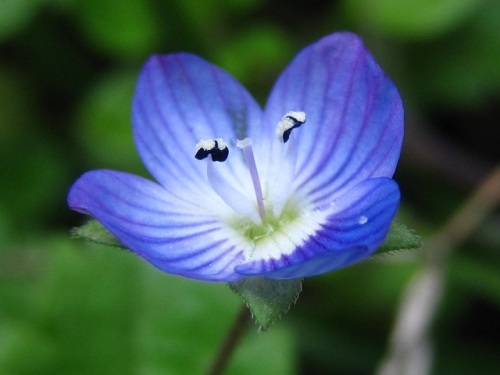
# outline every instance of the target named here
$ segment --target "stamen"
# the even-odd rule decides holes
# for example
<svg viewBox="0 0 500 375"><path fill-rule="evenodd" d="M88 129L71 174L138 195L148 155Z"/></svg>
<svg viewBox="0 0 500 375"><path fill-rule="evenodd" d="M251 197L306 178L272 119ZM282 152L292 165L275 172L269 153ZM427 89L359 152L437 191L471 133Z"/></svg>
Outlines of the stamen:
<svg viewBox="0 0 500 375"><path fill-rule="evenodd" d="M237 141L237 147L242 150L250 173L254 187L260 217L263 221L265 216L265 211L263 195L257 168L256 166L255 159L251 145L251 139L246 137L245 139Z"/></svg>
<svg viewBox="0 0 500 375"><path fill-rule="evenodd" d="M276 133L281 141L285 144L288 140L292 130L301 126L306 120L306 116L305 112L295 111L290 111L284 115L282 119L277 125L276 129Z"/></svg>
<svg viewBox="0 0 500 375"><path fill-rule="evenodd" d="M291 187L292 187L294 180L297 160L298 152L298 143L296 138L292 138L286 145L287 148L284 155L285 162L279 164L279 176L275 181L273 187L273 191L282 193L278 194L273 194L272 207L274 216L279 217L289 198L292 191Z"/></svg>
<svg viewBox="0 0 500 375"><path fill-rule="evenodd" d="M227 159L229 151L227 145L222 138L218 138L214 139L202 140L196 145L195 155L195 159L202 160L206 158L211 155L213 161L223 162Z"/></svg>
<svg viewBox="0 0 500 375"><path fill-rule="evenodd" d="M286 150L284 156L285 162L279 164L279 168L280 177L276 179L272 188L276 192L291 192L291 188L295 175L295 171L298 155L298 139L291 139L289 143L285 146ZM276 129L276 133L282 142L286 143L289 139L292 130L301 126L306 120L306 114L303 112L291 111L287 113L277 125ZM279 217L287 202L291 194L281 194L273 194L272 208L274 216Z"/></svg>
<svg viewBox="0 0 500 375"><path fill-rule="evenodd" d="M263 222L257 211L253 202L232 186L222 174L218 172L213 162L217 161L221 162L227 159L229 151L226 143L220 138L214 139L202 140L196 145L195 158L199 160L207 159L207 178L213 190L225 203L237 213L244 217L248 217L255 225L259 225ZM211 160L207 157L211 155Z"/></svg>
<svg viewBox="0 0 500 375"><path fill-rule="evenodd" d="M262 221L252 201L242 194L236 189L217 171L217 167L212 162L208 161L207 164L207 178L212 188L223 201L237 213L243 217L251 218L249 219L257 225L261 225Z"/></svg>

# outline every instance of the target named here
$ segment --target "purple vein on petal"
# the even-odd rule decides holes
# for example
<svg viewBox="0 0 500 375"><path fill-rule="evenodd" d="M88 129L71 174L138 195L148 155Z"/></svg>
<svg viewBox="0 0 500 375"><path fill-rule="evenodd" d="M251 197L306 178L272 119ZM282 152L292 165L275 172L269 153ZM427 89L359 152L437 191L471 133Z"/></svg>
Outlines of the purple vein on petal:
<svg viewBox="0 0 500 375"><path fill-rule="evenodd" d="M213 125L218 121L213 118L214 110L208 109L207 108L205 103L200 97L197 91L193 82L193 77L189 76L186 71L186 68L180 64L180 71L182 71L188 86L189 86L194 98L197 103L197 107L201 110L204 119L206 119L205 123L208 129L209 127L213 138L220 137L224 138L227 137L234 137L234 134L219 134L218 129ZM213 81L217 84L215 88L218 94L218 98L224 103L222 104L227 104L223 92L220 87L220 83L218 81L218 76L216 71L211 67L208 71ZM225 163L225 166L233 171L234 175L234 163ZM220 110L223 108L217 108L215 110Z"/></svg>
<svg viewBox="0 0 500 375"><path fill-rule="evenodd" d="M325 167L332 156L329 152L321 154L320 161L309 161L317 166L316 168L309 173L308 176L304 176L303 182L296 189L302 189L311 179L315 179ZM339 119L345 119L351 96L352 96L355 73L358 68L362 56L359 53L354 63L353 72L349 77L348 88L343 102L343 106ZM346 128L348 124L344 124L339 122L336 128L337 131L334 137L329 138L332 140L324 147L335 152L338 142ZM331 180L335 179L341 171L341 167L336 167L336 171ZM323 100L323 104L327 102L326 97L328 94L328 90L326 90ZM318 187L315 187L312 191L308 191L307 195L314 194ZM325 127L329 126L329 124L320 124L317 128ZM323 106L322 111L322 116L317 119L323 119L323 114L326 106ZM333 78L328 77L330 83ZM331 75L331 70L327 73ZM339 68L334 71L338 72ZM328 144L332 144L329 148Z"/></svg>
<svg viewBox="0 0 500 375"><path fill-rule="evenodd" d="M313 138L318 139L324 139L329 142L325 145L336 144L336 142L343 130L341 126L336 127L337 133L331 137L325 137L325 134L320 134L330 125L327 123L315 124L316 133L312 135ZM316 155L320 157L319 161L311 160L306 160L303 165L306 169L310 163L320 166L321 169L326 161L332 158L330 154L321 153L313 153L314 157ZM334 82L337 80L333 77L337 76L342 72L338 69L327 69L325 81L328 82ZM320 121L325 119L325 111L329 110L328 106L322 104L319 115L316 120ZM329 94L328 85L323 85L323 93L321 101L323 103L327 103ZM317 171L313 171L307 179L314 175ZM308 96L310 90L308 90L304 96L304 98ZM309 60L312 61L314 56L309 56ZM344 49L348 47L345 45Z"/></svg>
<svg viewBox="0 0 500 375"><path fill-rule="evenodd" d="M183 59L178 56L175 60L175 70L177 77L183 84L181 90L174 91L170 88L171 95L176 105L176 111L185 127L189 129L189 134L193 135L192 142L194 146L200 139L220 137L227 138L231 142L235 136L237 119L231 115L235 113L241 114L240 123L244 123L255 120L256 111L260 109L250 96L230 75L206 62L195 60L190 61L192 65L183 64ZM238 164L243 161L235 155L224 166L224 175L236 177L241 170ZM187 147L186 142L181 133L177 132L174 126L172 137ZM204 68L197 81L191 70L199 65ZM187 105L192 106L192 111L183 110L179 101L187 98ZM201 174L200 164L195 165L196 161L193 157L190 163L197 172ZM183 56L187 59L192 59L194 56ZM159 109L165 118L164 109ZM166 82L165 85L172 85L172 82ZM231 91L230 97L225 93ZM180 151L186 153L186 149ZM238 177L234 181L239 182Z"/></svg>
<svg viewBox="0 0 500 375"><path fill-rule="evenodd" d="M382 125L388 121L391 125L394 116L398 114L398 103L395 89L380 69L375 69L378 74L378 78L372 82L370 73L373 67L365 64L360 67L367 67L365 74L350 74L351 88L353 83L353 78L365 79L366 95L364 110L364 118L357 124L358 134L352 141L351 152L347 153L348 157L344 159L341 166L334 166L338 161L330 162L330 166L335 167L333 176L327 176L328 180L321 181L321 185L309 187L315 189L308 193L313 196L323 189L328 189L328 192L322 192L320 198L315 197L314 201L318 202L345 187L354 180L378 176L387 176L392 175L396 160L390 160L390 166L380 167L383 161L391 156L395 159L393 150L400 146L402 131L399 135L395 130L394 126L382 126L378 127L377 142L369 143L371 150L361 152L363 160L352 161L353 155L361 146L354 143L355 139L359 138L369 130L369 121L380 123ZM328 166L328 162L325 157L320 164L310 158L306 161L316 166L313 172L307 172L306 164L302 164L304 168L297 173L297 189L303 188L307 191L308 182L317 180L322 171L331 170ZM387 98L393 100L389 113L377 113L372 107L381 104L375 100L379 92L387 94ZM345 124L341 123L337 127L338 131L336 137L327 137L327 139L335 139L334 144L336 145L340 138ZM348 99L344 103L344 110L340 119L345 118L347 105L352 93L352 89L348 91ZM365 55L361 52L356 55L358 60ZM336 146L331 147L333 141L329 141L330 146L335 153ZM376 153L376 157L374 161L369 160ZM323 106L322 117L326 116L323 111L327 106ZM390 136L386 134L388 130L392 130ZM394 148L389 146L393 144L397 146ZM307 174L307 178L301 177ZM378 148L382 150L377 153ZM385 119L380 120L381 116Z"/></svg>
<svg viewBox="0 0 500 375"><path fill-rule="evenodd" d="M177 163L173 162L169 162L169 160L161 160L157 154L150 148L151 138L145 139L143 135L138 133L136 136L136 143L148 151L150 155L154 158L155 164L161 167L167 164L169 165L169 170L175 170L175 174L182 174L184 179L185 179L184 183L187 185L198 184L199 180L194 178L191 174L184 174L185 170ZM163 184L165 181L154 173L151 173ZM165 188L169 188L166 185Z"/></svg>
<svg viewBox="0 0 500 375"><path fill-rule="evenodd" d="M345 128L341 123L336 128L336 134L332 137L328 137L325 131L330 125L325 120L325 112L331 109L326 105L322 105L320 117L317 118L324 121L316 127L318 133L323 132L323 134L316 134L317 138L323 137L329 141L325 146L324 144L325 149L335 150L339 139ZM340 69L328 69L327 72L326 82L335 82L337 77L342 73ZM348 98L350 97L352 89L352 80L353 76L352 75L349 81L348 90L341 113L340 118L343 118L348 104ZM318 153L321 157L320 161L315 164L322 166L331 158L331 155L327 153ZM329 89L328 85L324 85L324 91L321 102L324 103L328 103ZM339 52L339 56L343 54L345 49L347 49L347 45L344 45L343 49ZM357 58L353 66L357 67L358 61ZM317 169L311 173L313 177L316 173Z"/></svg>
<svg viewBox="0 0 500 375"><path fill-rule="evenodd" d="M190 136L192 143L195 144L199 141L196 137L192 130L192 127L186 115L186 111L182 110L181 104L182 99L178 98L178 90L173 88L171 80L167 79L169 75L164 64L160 64L160 68L163 72L163 82L166 87L170 93L169 97L172 101L174 105L169 106L169 111L174 109L180 119L182 124L192 131L187 132ZM182 71L183 69L182 63L179 63L172 55L171 59L172 64L176 64L180 69L178 70ZM164 111L164 106L159 106L158 110L159 110L163 118L166 119L168 118ZM185 132L181 132L184 137L186 136ZM158 106L158 98L156 102ZM175 129L175 127L172 128Z"/></svg>
<svg viewBox="0 0 500 375"><path fill-rule="evenodd" d="M209 259L212 263L216 260L223 257L227 254L233 250L233 247L226 251L221 253L216 250L223 248L223 245L228 242L225 238L212 244L197 251L181 254L174 256L170 257L166 256L161 258L173 262L179 262L186 261L191 259L192 260L196 258L200 258L200 256L209 254L212 252L213 257Z"/></svg>
<svg viewBox="0 0 500 375"><path fill-rule="evenodd" d="M346 189L356 175L365 178L379 177L373 173L366 175L362 175L361 173L366 163L366 160L370 158L370 153L367 153L365 158L357 168L352 170L349 176L341 179L341 183L337 184L333 183L336 181L333 178L326 181L321 185L318 190L322 191L321 195L317 194L312 201L314 204L319 205L334 194L336 192L340 193ZM374 165L373 171L377 171L379 166L383 164L386 159L391 156L391 152L390 148L386 147L387 150L383 157ZM385 128L379 140L371 152L375 153L379 146L382 139L387 133L387 128Z"/></svg>
<svg viewBox="0 0 500 375"><path fill-rule="evenodd" d="M361 176L365 178L379 177L372 173L368 175L361 175L361 171L365 166L372 155L377 154L377 150L381 148L381 144L386 137L390 127L385 126L377 141L369 152L365 153L364 159L358 163L357 169L352 169L347 177L342 178L340 184L333 184L337 176L334 176L326 181L320 186L318 186L316 190L322 190L329 189L321 194L316 196L313 200L314 203L318 204L333 194L333 192L342 190L353 180L355 176ZM379 167L384 164L388 157L392 155L392 151L390 147L385 147L385 152L383 157L379 158L378 162L371 168L374 171L379 170ZM396 112L394 106L389 115L389 120L384 123L390 123ZM393 141L388 143L395 144L399 134L394 133L392 137Z"/></svg>
<svg viewBox="0 0 500 375"><path fill-rule="evenodd" d="M160 229L179 229L190 228L200 226L214 225L216 227L205 232L198 231L194 233L207 234L213 231L220 229L220 223L216 220L197 222L177 222L173 225L147 223L139 221L134 220L129 216L125 214L118 215L115 211L110 210L107 206L102 204L96 203L94 207L98 210L95 210L100 213L104 213L122 222L127 223L128 226L143 227L143 228ZM144 209L145 212L150 210ZM169 219L172 215L168 215Z"/></svg>
<svg viewBox="0 0 500 375"><path fill-rule="evenodd" d="M145 159L145 163L147 167L152 168L151 172L164 186L168 182L164 176L163 168L166 165L175 170L177 175L183 175L184 185L188 181L193 182L193 175L185 173L180 165L172 160L171 155L172 150L167 150L166 147L165 137L171 137L175 139L167 122L159 109L160 105L156 94L152 92L151 83L147 87L153 98L153 106L157 107L155 111L150 111L145 108L145 104L143 100L135 100L135 116L138 116L134 129L134 135L139 146L141 145L149 155L157 160L154 166L151 162ZM176 153L181 155L186 152L177 143L172 142L172 148L177 148ZM158 128L160 120L163 125L161 129ZM152 143L157 146L152 149L151 147ZM158 116L156 120L150 116ZM141 131L138 131L137 126L139 126ZM156 111L156 115L151 113ZM145 156L141 151L141 156ZM148 76L149 80L152 77ZM164 160L159 159L164 157Z"/></svg>
<svg viewBox="0 0 500 375"><path fill-rule="evenodd" d="M116 223L114 224L108 221L109 222L104 223L108 230L115 233L120 232L128 238L134 240L134 242L142 242L145 244L173 244L183 242L188 242L193 239L197 238L200 235L208 235L212 233L217 232L220 228L213 228L188 234L185 234L181 237L160 237L148 235L149 236L143 235L135 234L128 231L125 233ZM125 219L118 219L122 224L124 221L129 228L134 227L145 227L142 225L138 225ZM120 237L125 237L121 235Z"/></svg>
<svg viewBox="0 0 500 375"><path fill-rule="evenodd" d="M238 251L235 246L229 246L222 252L212 251L215 249L220 249L228 240L223 240L213 244L213 245L195 253L186 254L186 255L178 257L166 257L162 255L154 256L153 258L159 261L168 262L171 266L182 270L186 272L192 272L210 266L219 268L220 270L212 275L220 274L226 270L227 266L242 257L242 250ZM202 255L210 255L211 252L213 257L206 259ZM203 263L197 263L201 261Z"/></svg>
<svg viewBox="0 0 500 375"><path fill-rule="evenodd" d="M297 176L303 177L304 181L309 181L309 179L314 177L318 169L322 169L324 162L330 158L330 154L325 155L324 153L313 153L313 159L305 158L302 164L298 167ZM329 144L335 143L339 133L342 131L342 127L337 127L337 132L336 136L330 137L325 137L326 134L321 134L329 124L327 123L314 124L315 133L310 135L306 134L305 137L309 137L321 140L323 137L329 141L324 148L327 148ZM325 80L327 82L336 82L334 77L341 73L339 69L327 69ZM310 76L313 69L311 66L313 64L314 56L310 55L308 59L306 80L309 82L313 81ZM328 101L329 88L328 85L322 85L322 89L323 93L320 102L325 103ZM322 105L319 113L315 121L324 121L325 115L325 111L329 110L328 106ZM319 166L313 172L309 173L309 176L306 176L304 171L312 164ZM302 97L302 106L305 107L305 99L309 97L311 90L309 86ZM316 154L320 159L318 160L313 160L317 159ZM302 185L299 181L298 186ZM312 142L309 147L313 146ZM313 150L308 151L312 153Z"/></svg>
<svg viewBox="0 0 500 375"><path fill-rule="evenodd" d="M377 164L373 165L369 174L361 174L362 169L369 164L369 159L376 155L380 155L376 151L380 148L382 143L391 129L391 127L382 125L380 134L378 134L377 141L372 143L369 151L365 152L363 160L358 161L358 165L356 169L350 168L344 168L346 163L339 169L349 171L349 175L343 177L340 185L336 186L336 190L339 190L353 180L355 176L362 176L363 178L380 177L374 175L381 163L380 159ZM375 121L372 119L373 107L379 103L375 103L375 97L373 91L379 92L379 88L386 82L379 81L376 88L372 88L372 93L368 92L369 98L367 98L367 109L362 124L362 131L359 135L360 139L369 129L370 121ZM393 103L387 115L385 115L383 120L379 120L381 124L391 124L392 120L396 113L395 105ZM385 147L386 151L382 161L390 154L391 148ZM353 157L354 152L351 152L349 160ZM392 139L396 138L398 134L394 133Z"/></svg>
<svg viewBox="0 0 500 375"><path fill-rule="evenodd" d="M367 131L368 126L367 125L373 104L373 95L367 90L365 103L367 103L364 109L364 114L362 122L358 129L352 145L351 150L339 166L336 166L336 172L327 180L306 193L311 196L315 195L326 188L330 190L319 197L316 197L313 201L316 203L321 201L326 197L330 196L334 192L340 190L340 187L333 183L349 168L346 168L354 155L356 148L355 139L362 139L363 134ZM353 73L349 83L349 89L346 95L346 99L342 111L341 119L345 119L347 110L353 90L354 79L355 73ZM343 123L338 127L340 128L333 145L331 149L335 150L344 130L349 125ZM351 182L352 179L346 177L342 179L342 186ZM320 172L324 165L320 165L312 174L312 176ZM355 64L354 71L355 72L359 67L360 58L358 57ZM329 164L326 157L322 160L326 165ZM358 170L362 168L363 164L359 165ZM356 175L354 172L351 176ZM367 153L367 157L369 157L369 153Z"/></svg>
<svg viewBox="0 0 500 375"><path fill-rule="evenodd" d="M172 87L172 82L167 78L168 76L166 69L163 63L158 62L160 70L164 73L161 76L161 83L164 88L161 90L153 91L154 82L152 82L153 76L151 73L148 77L150 82L151 93L154 99L154 104L156 108L156 112L160 115L164 125L163 129L157 129L156 134L164 134L161 132L167 132L171 140L182 140L186 143L186 136L190 136L189 137L193 146L199 141L193 133L192 131L179 134L175 132L176 127L170 125L175 118L179 118L181 123L185 126L189 128L189 123L177 97L177 90ZM167 138L162 140L160 140L163 147L167 144L174 147L178 150L175 154L185 158L188 163L193 166L193 169L196 170L195 165L195 159L191 160L185 156L189 152L182 146L182 142L168 142ZM165 112L165 105L161 104L160 94L164 95L169 92L168 96L171 103L168 107L169 111L168 116ZM170 154L170 152L164 148L166 156ZM175 165L177 163L171 163Z"/></svg>
<svg viewBox="0 0 500 375"><path fill-rule="evenodd" d="M227 243L227 239L220 240L206 247L199 251L184 254L179 257L179 252L173 252L169 257L169 247L162 250L161 246L175 245L170 239L162 245L163 242L138 237L131 234L127 233L126 237L130 240L125 239L125 243L132 241L139 247L134 250L142 256L150 260L154 259L158 261L169 263L169 267L173 267L179 270L190 271L202 268L198 263L195 267L186 267L185 263L193 264L202 260L205 267L209 264L216 265L224 262L227 264L231 263L234 259L241 258L243 252L235 250L235 246L230 247L222 252L213 251L221 248L223 244ZM147 246L151 250L141 250L139 245L142 243ZM207 260L203 259L203 255L213 255L213 257ZM109 225L110 231L117 230L114 225ZM235 253L230 259L226 256L231 253ZM188 237L179 240L183 240L190 239ZM149 247L153 244L155 249ZM189 236L190 237L197 237L197 235Z"/></svg>
<svg viewBox="0 0 500 375"><path fill-rule="evenodd" d="M168 258L168 261L175 262L179 263L188 261L195 264L197 259L202 258L203 255L208 255L211 251L213 253L211 258L207 259L203 259L203 263L201 265L199 264L194 267L183 267L187 270L192 271L205 267L209 264L216 264L222 262L229 254L234 253L235 247L229 247L228 249L221 253L217 251L213 252L214 249L216 250L220 249L223 244L227 243L227 241L221 240L209 247L207 247L199 251L187 254L181 256Z"/></svg>
<svg viewBox="0 0 500 375"><path fill-rule="evenodd" d="M209 273L205 272L203 276L205 280L233 281L242 277L235 275L233 269L234 265L238 263L242 260L243 256L241 251L239 252L235 252L233 256L223 257L225 258L218 258L221 260L218 262L218 270ZM187 277L199 278L200 273L192 270L187 271L183 269L178 270L178 272ZM227 253L229 254L234 251L234 248L230 248ZM226 273L230 275L231 279L227 279ZM221 276L220 275L224 276L224 280ZM226 260L223 262L221 261Z"/></svg>
<svg viewBox="0 0 500 375"><path fill-rule="evenodd" d="M164 200L146 193L143 189L137 187L133 184L128 184L126 178L119 173L113 173L107 175L127 186L130 190L135 192L143 196L148 199L156 200L161 203L170 207L172 206L172 200L166 199ZM192 217L192 208L204 208L203 206L197 204L191 200L185 200L185 198L172 193L172 192L166 190L165 193L170 195L175 199L176 203L182 202L190 206L182 208L188 210L184 215L188 217ZM116 193L114 189L110 189L107 187L103 187L106 192L116 197L121 201L128 202L122 198ZM176 214L181 215L179 211L179 206L176 206L174 210L170 211L169 210L169 214ZM199 216L205 216L201 211L196 214ZM212 216L207 211L206 216ZM136 206L139 207L144 207L142 206ZM91 191L92 189L88 190Z"/></svg>

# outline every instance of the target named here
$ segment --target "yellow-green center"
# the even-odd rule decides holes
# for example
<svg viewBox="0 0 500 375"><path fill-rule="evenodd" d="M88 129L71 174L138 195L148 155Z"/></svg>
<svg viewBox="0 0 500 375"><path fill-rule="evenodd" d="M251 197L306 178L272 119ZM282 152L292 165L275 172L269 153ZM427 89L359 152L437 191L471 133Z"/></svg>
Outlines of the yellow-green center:
<svg viewBox="0 0 500 375"><path fill-rule="evenodd" d="M275 214L274 216L272 207L266 207L266 214L261 224L256 224L249 219L244 217L233 217L227 224L246 239L255 244L272 234L279 231L295 220L300 216L300 211L298 205L290 201L285 206L278 218Z"/></svg>

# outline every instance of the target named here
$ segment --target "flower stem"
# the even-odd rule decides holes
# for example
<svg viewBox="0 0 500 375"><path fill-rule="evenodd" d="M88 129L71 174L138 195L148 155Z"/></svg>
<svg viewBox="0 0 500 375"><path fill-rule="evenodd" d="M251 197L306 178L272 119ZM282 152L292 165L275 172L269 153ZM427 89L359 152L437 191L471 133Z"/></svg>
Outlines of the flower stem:
<svg viewBox="0 0 500 375"><path fill-rule="evenodd" d="M221 375L227 367L234 351L237 347L245 332L251 320L251 316L250 312L246 306L243 304L234 322L221 345L213 363L206 375Z"/></svg>

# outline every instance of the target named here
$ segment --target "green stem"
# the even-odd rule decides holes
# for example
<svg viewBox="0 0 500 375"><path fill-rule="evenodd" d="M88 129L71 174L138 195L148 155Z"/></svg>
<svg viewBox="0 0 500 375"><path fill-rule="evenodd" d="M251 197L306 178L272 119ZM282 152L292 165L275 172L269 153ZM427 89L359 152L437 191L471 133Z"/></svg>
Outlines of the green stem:
<svg viewBox="0 0 500 375"><path fill-rule="evenodd" d="M247 307L243 305L238 314L234 322L221 345L213 363L207 375L221 375L225 370L234 352L242 338L251 320L251 314Z"/></svg>

